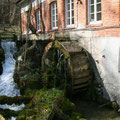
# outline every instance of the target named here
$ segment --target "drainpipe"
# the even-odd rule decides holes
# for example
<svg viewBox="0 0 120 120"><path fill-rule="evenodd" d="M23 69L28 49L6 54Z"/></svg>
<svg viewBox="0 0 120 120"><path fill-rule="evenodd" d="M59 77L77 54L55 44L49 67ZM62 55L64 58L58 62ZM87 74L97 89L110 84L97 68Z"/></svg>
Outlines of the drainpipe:
<svg viewBox="0 0 120 120"><path fill-rule="evenodd" d="M77 19L77 26L76 26L78 29L78 4L79 0L76 1L77 7L76 11Z"/></svg>

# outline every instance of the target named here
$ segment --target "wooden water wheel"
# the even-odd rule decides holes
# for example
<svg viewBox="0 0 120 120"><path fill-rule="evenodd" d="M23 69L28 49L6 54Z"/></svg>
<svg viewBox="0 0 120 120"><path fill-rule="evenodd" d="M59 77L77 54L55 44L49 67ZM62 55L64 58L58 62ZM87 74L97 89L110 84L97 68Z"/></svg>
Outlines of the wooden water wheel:
<svg viewBox="0 0 120 120"><path fill-rule="evenodd" d="M64 58L66 59L67 63L65 62L64 66L65 65L67 64L67 66L70 72L69 72L71 75L71 80L67 80L71 86L72 91L75 92L75 93L88 88L89 81L92 79L90 63L87 51L82 47L80 46L78 42L74 41L75 42L67 42L69 41L62 42L56 41L54 42L50 42L45 48L45 49L42 59L42 70L45 71L48 69L52 61L53 47L54 45L54 49L55 48L62 52L61 53L59 56L62 56L64 53ZM61 75L62 77L65 72L64 72ZM63 68L62 66L61 70Z"/></svg>

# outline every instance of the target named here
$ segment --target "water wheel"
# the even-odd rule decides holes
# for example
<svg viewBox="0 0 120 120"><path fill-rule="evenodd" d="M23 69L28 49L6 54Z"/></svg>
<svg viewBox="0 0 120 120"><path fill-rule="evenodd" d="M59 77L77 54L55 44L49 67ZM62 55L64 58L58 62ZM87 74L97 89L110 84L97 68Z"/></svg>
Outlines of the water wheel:
<svg viewBox="0 0 120 120"><path fill-rule="evenodd" d="M89 82L92 78L91 71L90 63L87 51L82 47L80 46L78 42L74 41L75 42L65 42L53 41L55 42L50 42L45 48L45 50L42 59L42 69L44 72L49 68L51 64L53 59L52 55L54 54L53 51L56 51L57 57L56 64L57 70L53 71L57 73L59 79L61 75L63 77L64 81L65 82L71 85L71 88L74 93L78 92L82 90L86 90L88 87ZM58 73L61 73L59 77ZM60 67L57 66L61 65L60 66Z"/></svg>

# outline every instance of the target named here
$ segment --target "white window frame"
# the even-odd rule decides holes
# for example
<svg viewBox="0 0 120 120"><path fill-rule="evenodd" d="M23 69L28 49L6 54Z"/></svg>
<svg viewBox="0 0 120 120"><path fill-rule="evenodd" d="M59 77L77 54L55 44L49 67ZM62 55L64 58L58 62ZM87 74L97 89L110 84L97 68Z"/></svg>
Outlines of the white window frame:
<svg viewBox="0 0 120 120"><path fill-rule="evenodd" d="M58 28L58 24L57 13L57 2L53 2L52 4L51 2L51 28L53 29L57 29Z"/></svg>
<svg viewBox="0 0 120 120"><path fill-rule="evenodd" d="M89 3L92 1L90 0L88 0L88 24L97 24L102 23L102 4L101 7L101 11L97 11L97 4L101 3L103 2L102 1L102 0L101 1L102 2L99 2L97 3L97 0L94 0L94 4ZM94 20L92 22L91 19L91 10L90 6L93 5L94 5L94 13L93 11L94 16ZM97 20L97 13L101 13L101 20Z"/></svg>
<svg viewBox="0 0 120 120"><path fill-rule="evenodd" d="M40 10L39 8L36 12L36 19L37 31L41 31L41 18L40 14Z"/></svg>
<svg viewBox="0 0 120 120"><path fill-rule="evenodd" d="M68 0L65 0L65 15L66 27L74 27L75 19L73 24L72 22L72 19L74 19L74 15L72 17L72 10L74 14L74 11L74 0L70 0L70 7L69 5L70 9L69 11L68 8ZM68 24L68 20L67 22L68 18L70 18L70 24ZM68 10L70 13L70 17L68 17ZM73 3L73 10L72 7L72 3ZM73 2L72 2L72 1L73 1Z"/></svg>

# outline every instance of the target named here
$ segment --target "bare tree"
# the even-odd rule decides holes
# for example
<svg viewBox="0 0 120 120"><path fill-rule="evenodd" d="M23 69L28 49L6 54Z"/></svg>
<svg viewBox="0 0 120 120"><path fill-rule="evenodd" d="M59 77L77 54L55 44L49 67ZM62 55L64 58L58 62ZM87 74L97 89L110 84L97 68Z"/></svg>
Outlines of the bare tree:
<svg viewBox="0 0 120 120"><path fill-rule="evenodd" d="M15 2L16 4L16 0L1 0L0 3L0 31L3 27L3 30L7 30L5 29L7 25L7 29L8 27L17 26L19 22L19 9L16 5Z"/></svg>

